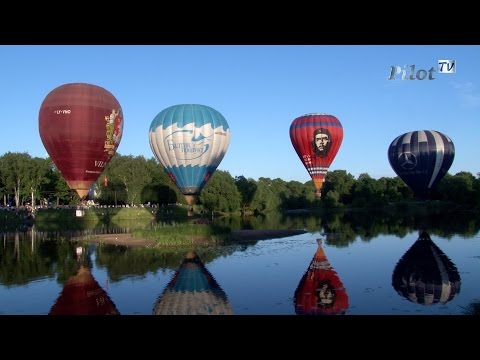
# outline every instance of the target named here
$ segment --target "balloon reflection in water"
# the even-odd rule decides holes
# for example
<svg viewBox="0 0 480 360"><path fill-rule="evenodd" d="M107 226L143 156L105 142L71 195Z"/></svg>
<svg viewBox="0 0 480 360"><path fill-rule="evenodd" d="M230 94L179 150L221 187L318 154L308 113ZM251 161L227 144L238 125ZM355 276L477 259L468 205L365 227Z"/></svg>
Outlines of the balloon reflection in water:
<svg viewBox="0 0 480 360"><path fill-rule="evenodd" d="M344 314L349 306L347 293L335 270L331 266L324 252L321 239L317 239L318 247L306 273L303 276L295 292L294 297L295 312L299 315L331 315Z"/></svg>
<svg viewBox="0 0 480 360"><path fill-rule="evenodd" d="M65 284L63 289L60 295L51 309L48 315L120 315L115 305L106 292L98 283L92 275L89 268L83 264L81 259L83 251L81 247L77 247L77 257L80 267L76 275L70 277Z"/></svg>
<svg viewBox="0 0 480 360"><path fill-rule="evenodd" d="M153 313L156 315L233 315L233 311L226 295L214 278L201 261L196 253L192 251L187 254L180 267L167 285L163 292L154 304Z"/></svg>
<svg viewBox="0 0 480 360"><path fill-rule="evenodd" d="M460 291L461 280L456 267L453 263L446 255L430 238L429 234L425 232L420 232L419 237L409 250L404 254L395 267L392 276L392 285L398 293L412 302L425 305L431 305L439 302L443 304L453 299Z"/></svg>

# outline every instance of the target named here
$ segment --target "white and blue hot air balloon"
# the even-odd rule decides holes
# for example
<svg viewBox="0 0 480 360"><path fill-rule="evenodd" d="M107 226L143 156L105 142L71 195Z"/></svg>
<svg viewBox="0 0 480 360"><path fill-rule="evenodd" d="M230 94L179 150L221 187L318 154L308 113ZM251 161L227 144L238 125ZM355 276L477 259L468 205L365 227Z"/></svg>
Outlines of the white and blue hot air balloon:
<svg viewBox="0 0 480 360"><path fill-rule="evenodd" d="M189 204L194 205L201 191L224 157L230 142L230 131L228 123L222 114L216 110L208 106L196 104L180 104L163 109L152 121L149 131L149 140L152 151L171 179L185 196Z"/></svg>

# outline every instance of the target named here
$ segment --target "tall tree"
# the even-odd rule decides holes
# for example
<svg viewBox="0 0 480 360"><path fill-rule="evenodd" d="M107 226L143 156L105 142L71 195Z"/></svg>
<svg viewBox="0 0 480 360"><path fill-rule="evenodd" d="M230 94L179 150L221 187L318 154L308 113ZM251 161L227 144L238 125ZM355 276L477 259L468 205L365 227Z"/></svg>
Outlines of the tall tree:
<svg viewBox="0 0 480 360"><path fill-rule="evenodd" d="M143 202L148 202L160 204L170 204L178 202L186 203L186 199L177 186L173 183L171 179L164 170L162 165L158 161L157 159L152 157L146 163L148 169L152 177L152 181L144 189L142 196Z"/></svg>
<svg viewBox="0 0 480 360"><path fill-rule="evenodd" d="M222 171L217 169L212 176L201 192L199 198L200 202L208 209L224 212L232 212L240 210L241 199L241 195L236 186L234 178L226 171Z"/></svg>
<svg viewBox="0 0 480 360"><path fill-rule="evenodd" d="M33 209L35 209L36 201L36 196L39 190L42 186L50 181L48 176L50 169L51 163L49 159L45 159L36 157L27 161L27 166L28 176L25 181L25 188L30 192L31 198L31 205Z"/></svg>
<svg viewBox="0 0 480 360"><path fill-rule="evenodd" d="M264 212L270 210L278 210L280 206L281 202L280 196L272 190L272 181L270 178L266 178L260 177L257 183L257 189L253 198L252 203L252 209L257 212Z"/></svg>
<svg viewBox="0 0 480 360"><path fill-rule="evenodd" d="M322 196L326 196L330 190L336 192L335 198L342 204L346 205L351 203L351 189L355 182L354 176L344 170L333 170L335 171L328 172L326 178L325 182L323 186Z"/></svg>
<svg viewBox="0 0 480 360"><path fill-rule="evenodd" d="M132 205L141 203L141 194L145 187L151 182L152 178L151 174L147 167L146 159L142 156L133 157L132 155L126 156L122 156L118 154L118 156L114 156L108 165L107 164L106 174L109 174L108 179L109 182L114 182L116 181L121 183L126 194L126 202Z"/></svg>
<svg viewBox="0 0 480 360"><path fill-rule="evenodd" d="M288 209L295 209L304 208L308 207L309 203L307 199L307 190L305 186L301 182L295 181L290 181L286 183L286 187L284 192L282 196L283 197L282 202L282 207Z"/></svg>
<svg viewBox="0 0 480 360"><path fill-rule="evenodd" d="M23 189L24 189L29 178L29 160L31 160L31 156L27 153L16 153L8 152L0 158L0 168L2 168L1 177L2 175L2 181L5 185L7 192L12 191L14 195L15 203L16 208L20 206L20 198Z"/></svg>
<svg viewBox="0 0 480 360"><path fill-rule="evenodd" d="M475 192L474 187L475 177L469 172L462 171L457 173L453 176L448 176L448 174L441 180L437 186L438 190L442 196L443 199L457 203L463 204L474 205L476 201L475 197Z"/></svg>
<svg viewBox="0 0 480 360"><path fill-rule="evenodd" d="M252 179L247 179L243 176L236 176L235 179L235 184L241 195L241 201L242 213L249 209L251 203L257 187L256 182Z"/></svg>

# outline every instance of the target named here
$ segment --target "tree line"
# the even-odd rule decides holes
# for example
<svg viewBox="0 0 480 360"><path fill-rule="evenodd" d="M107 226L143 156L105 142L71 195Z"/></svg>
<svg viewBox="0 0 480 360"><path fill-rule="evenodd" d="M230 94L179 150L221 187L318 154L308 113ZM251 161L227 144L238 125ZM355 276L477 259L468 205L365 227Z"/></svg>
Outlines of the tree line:
<svg viewBox="0 0 480 360"><path fill-rule="evenodd" d="M345 170L337 170L328 172L320 200L315 197L313 182L285 181L279 178L272 179L261 177L257 180L240 175L234 177L229 172L217 169L199 196L199 205L208 210L229 213L262 213L273 210L308 209L322 207L330 208L353 207L381 207L389 204L415 200L412 190L398 177L374 179L366 173L362 173L356 178ZM101 205L122 205L137 206L142 204L159 205L179 203L186 204L185 198L168 176L155 158L146 159L142 156L123 155L116 153L92 188L88 198ZM28 153L15 153L9 152L0 157L0 206L20 207L29 204L34 206L80 205L80 200L76 192L70 189L50 158L31 157ZM480 179L469 172L462 171L453 175L448 173L431 192L430 200L446 201L470 208L480 208Z"/></svg>

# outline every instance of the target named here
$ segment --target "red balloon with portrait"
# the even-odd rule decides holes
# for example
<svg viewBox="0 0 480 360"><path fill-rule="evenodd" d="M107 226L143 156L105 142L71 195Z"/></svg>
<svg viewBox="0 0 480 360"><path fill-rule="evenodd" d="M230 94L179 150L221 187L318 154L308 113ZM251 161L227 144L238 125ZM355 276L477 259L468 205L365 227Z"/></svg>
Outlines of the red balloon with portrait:
<svg viewBox="0 0 480 360"><path fill-rule="evenodd" d="M300 159L311 177L315 187L317 197L321 197L321 190L328 170L337 154L343 139L343 128L339 119L334 116L321 113L314 113L301 116L295 119L290 126L290 136L292 144Z"/></svg>

